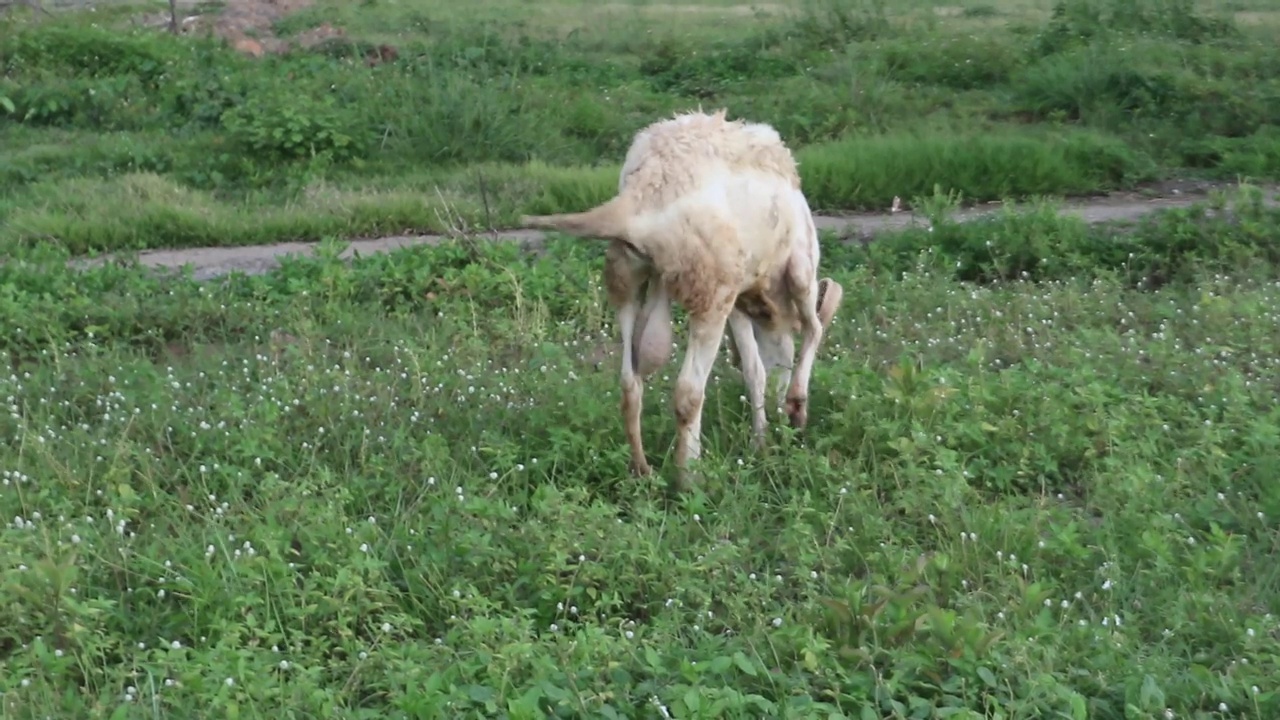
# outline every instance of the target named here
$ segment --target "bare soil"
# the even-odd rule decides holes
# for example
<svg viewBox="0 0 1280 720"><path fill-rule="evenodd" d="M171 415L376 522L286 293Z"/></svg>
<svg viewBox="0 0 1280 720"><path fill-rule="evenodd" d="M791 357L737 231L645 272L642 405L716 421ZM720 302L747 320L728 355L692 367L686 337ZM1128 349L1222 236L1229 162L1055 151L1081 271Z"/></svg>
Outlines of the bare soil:
<svg viewBox="0 0 1280 720"><path fill-rule="evenodd" d="M174 270L190 265L196 280L208 280L237 272L253 275L268 273L278 267L282 258L292 255L308 256L313 254L318 242L289 242L268 245L239 247L217 247L146 251L137 255L137 265L160 270ZM1210 190L1226 188L1226 184L1175 181L1147 187L1138 191L1082 199L1064 203L1060 207L1060 214L1076 216L1091 224L1132 222L1158 210L1186 207L1204 200ZM909 211L896 213L862 213L837 216L816 214L815 221L820 230L832 230L846 242L869 242L879 233L926 225L927 219ZM430 234L353 239L341 256L346 260L357 254L364 256L420 245L437 245L449 236ZM533 230L504 230L479 235L483 240L517 242L528 249L537 250L545 238L544 232ZM999 202L959 210L953 216L957 221L966 222L1000 210ZM126 259L104 256L73 261L73 267L86 268ZM1279 187L1266 187L1263 194L1269 205L1276 206Z"/></svg>
<svg viewBox="0 0 1280 720"><path fill-rule="evenodd" d="M205 13L207 6L197 0L177 0L179 31L185 34L210 34L227 41L232 48L249 56L260 57L266 54L281 54L295 48L312 48L330 39L346 37L345 29L326 23L302 32L289 39L278 38L274 33L275 23L287 16L311 6L314 0L221 0L219 9ZM136 19L139 24L166 29L170 22L169 12L148 13Z"/></svg>

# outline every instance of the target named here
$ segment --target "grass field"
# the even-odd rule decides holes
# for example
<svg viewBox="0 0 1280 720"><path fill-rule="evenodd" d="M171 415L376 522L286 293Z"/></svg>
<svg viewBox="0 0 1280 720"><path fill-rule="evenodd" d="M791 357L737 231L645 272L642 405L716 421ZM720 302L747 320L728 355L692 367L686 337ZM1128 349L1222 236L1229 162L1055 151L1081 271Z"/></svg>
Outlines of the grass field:
<svg viewBox="0 0 1280 720"><path fill-rule="evenodd" d="M245 58L213 42L121 27L137 8L0 21L0 373L0 718L633 718L1274 719L1280 716L1280 332L1280 212L1254 184L1126 226L1089 225L1032 196L1094 193L1169 178L1276 180L1280 173L1279 9L1271 4L1005 0L950 6L846 0L782 5L379 1L319 4L282 19L274 31L291 38L327 22L347 29L347 40L283 57ZM751 452L742 378L721 358L708 388L702 485L679 496L669 491L674 363L646 390L645 440L659 477L632 478L618 405L616 334L600 283L601 244L553 236L539 254L471 238L343 261L334 242L269 274L200 281L119 264L74 271L67 262L85 253L509 225L517 212L579 209L610 195L630 133L656 117L698 104L774 123L799 150L807 194L824 210L884 209L898 195L926 216L927 226L882 233L869 245L823 237L823 268L847 293L815 367L809 428L796 435L773 414L767 451ZM986 219L955 221L955 199L1028 198ZM360 60L376 44L395 44L400 59L370 68Z"/></svg>
<svg viewBox="0 0 1280 720"><path fill-rule="evenodd" d="M75 252L231 244L444 229L443 210L479 228L508 226L518 213L580 209L609 195L625 148L635 130L661 116L699 105L774 124L800 154L807 191L818 210L887 209L895 195L908 202L941 186L973 200L1094 193L1171 177L1280 178L1280 48L1280 10L1267 0L1197 3L1186 0L973 0L953 6L910 0L796 0L790 4L553 2L405 0L321 1L266 28L287 40L329 23L347 34L308 50L254 60L208 40L131 26L139 7L106 4L93 13L59 13L56 20L14 12L0 32L0 252L53 238ZM399 60L369 68L364 55L381 42L397 47Z"/></svg>
<svg viewBox="0 0 1280 720"><path fill-rule="evenodd" d="M0 717L652 718L1274 718L1280 710L1280 592L1278 354L1280 213L1246 188L1229 216L1203 207L1154 215L1129 230L1083 225L1042 204L959 225L939 211L933 224L860 245L826 244L827 267L848 291L815 373L810 426L801 438L777 426L763 456L750 452L741 378L721 361L708 388L704 485L674 497L662 477L631 479L617 404L615 339L598 278L601 246L560 237L535 256L508 244L458 242L341 262L330 245L318 258L288 261L278 273L206 283L113 266L74 272L53 249L0 267L0 338L13 366L0 380L0 567ZM673 436L668 373L647 392L646 438L659 468Z"/></svg>

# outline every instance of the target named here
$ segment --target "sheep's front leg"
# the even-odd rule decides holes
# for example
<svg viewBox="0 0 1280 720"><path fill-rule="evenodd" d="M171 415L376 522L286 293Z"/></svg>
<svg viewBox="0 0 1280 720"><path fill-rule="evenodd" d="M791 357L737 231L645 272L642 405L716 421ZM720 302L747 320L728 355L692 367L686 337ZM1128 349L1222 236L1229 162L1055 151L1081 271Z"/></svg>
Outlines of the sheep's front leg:
<svg viewBox="0 0 1280 720"><path fill-rule="evenodd" d="M756 340L754 324L749 316L736 309L730 313L728 323L731 331L730 341L737 345L738 365L742 372L752 413L752 445L757 450L763 449L765 440L766 420L764 402L765 389L767 384L766 369Z"/></svg>
<svg viewBox="0 0 1280 720"><path fill-rule="evenodd" d="M814 280L811 262L797 262L794 257L789 267L791 287L794 293L793 302L800 316L802 327L802 339L799 358L796 364L790 388L787 395L786 408L792 426L800 430L807 424L808 394L811 374L825 329L830 323L842 297L842 286L828 278L820 283Z"/></svg>
<svg viewBox="0 0 1280 720"><path fill-rule="evenodd" d="M795 362L795 347L793 338L787 329L777 330L762 330L760 326L753 323L757 345L761 358L764 363L766 377L776 369L778 370L775 377L774 396L775 406L780 408L784 403Z"/></svg>
<svg viewBox="0 0 1280 720"><path fill-rule="evenodd" d="M726 305L723 310L714 310L691 317L689 323L689 336L684 363L678 378L674 399L674 407L677 424L677 438L675 458L678 469L678 485L681 490L689 489L691 481L688 465L701 456L701 418L705 396L705 387L718 352L731 306Z"/></svg>
<svg viewBox="0 0 1280 720"><path fill-rule="evenodd" d="M730 363L734 368L742 370L741 355L733 334L731 332L727 338L727 349Z"/></svg>

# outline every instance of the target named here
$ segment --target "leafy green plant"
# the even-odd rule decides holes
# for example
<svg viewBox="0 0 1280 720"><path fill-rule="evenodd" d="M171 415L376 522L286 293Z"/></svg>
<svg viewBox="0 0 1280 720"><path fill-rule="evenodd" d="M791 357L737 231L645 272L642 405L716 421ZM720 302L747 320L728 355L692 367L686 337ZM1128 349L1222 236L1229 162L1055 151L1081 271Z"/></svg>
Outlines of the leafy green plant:
<svg viewBox="0 0 1280 720"><path fill-rule="evenodd" d="M364 132L358 124L341 111L332 96L322 96L317 100L290 98L285 101L269 96L258 96L226 111L222 116L222 123L233 142L240 144L248 155L288 161L314 158L321 156L340 162L356 158L365 144Z"/></svg>
<svg viewBox="0 0 1280 720"><path fill-rule="evenodd" d="M1203 14L1191 0L1057 0L1053 6L1050 22L1036 35L1032 46L1035 53L1042 56L1057 53L1072 47L1078 47L1109 35L1164 35L1183 42L1198 43L1234 37L1237 31L1230 20Z"/></svg>

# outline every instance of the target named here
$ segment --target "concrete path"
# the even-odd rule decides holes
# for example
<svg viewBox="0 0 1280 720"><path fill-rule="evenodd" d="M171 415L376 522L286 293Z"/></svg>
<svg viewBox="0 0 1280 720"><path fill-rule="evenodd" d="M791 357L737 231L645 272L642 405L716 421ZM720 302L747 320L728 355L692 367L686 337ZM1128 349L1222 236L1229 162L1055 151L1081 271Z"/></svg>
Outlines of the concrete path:
<svg viewBox="0 0 1280 720"><path fill-rule="evenodd" d="M196 280L208 280L239 271L248 274L263 274L278 268L281 258L290 255L312 255L318 242L290 242L257 246L196 248L148 251L137 254L138 265L160 269L177 269L190 264ZM1194 183L1182 181L1147 188L1142 191L1116 194L1063 203L1060 207L1061 214L1076 216L1091 224L1133 221L1158 210L1186 207L1206 199L1210 190L1231 188L1229 184ZM848 240L867 240L879 233L924 224L927 220L910 212L853 214L840 216L814 216L819 229L832 231ZM341 257L349 258L358 253L363 256L419 245L435 245L449 238L441 235L410 235L351 240ZM482 239L518 242L533 249L539 246L546 234L532 230L505 230L479 235ZM967 221L998 211L1001 203L989 203L955 212L953 216L958 221ZM97 258L75 260L73 267L93 267L112 260L111 255ZM1276 206L1280 186L1262 187L1268 205Z"/></svg>

